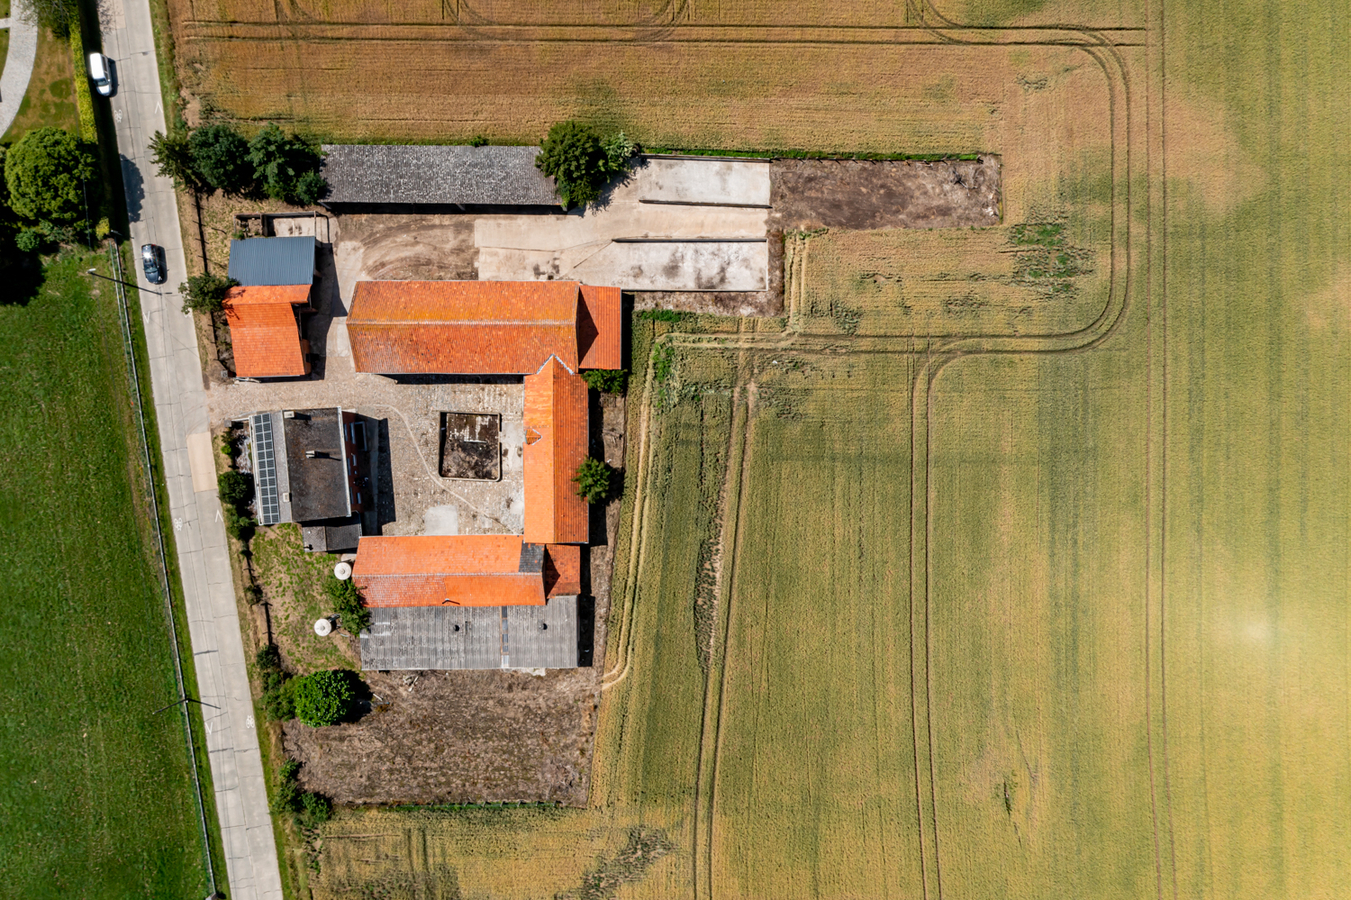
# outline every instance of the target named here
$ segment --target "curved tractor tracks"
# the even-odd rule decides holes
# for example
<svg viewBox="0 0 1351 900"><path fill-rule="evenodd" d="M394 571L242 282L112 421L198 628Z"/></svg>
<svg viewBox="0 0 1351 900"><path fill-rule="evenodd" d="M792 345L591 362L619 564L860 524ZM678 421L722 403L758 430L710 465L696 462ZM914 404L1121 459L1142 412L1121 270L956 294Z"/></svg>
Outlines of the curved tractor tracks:
<svg viewBox="0 0 1351 900"><path fill-rule="evenodd" d="M1101 31L1070 26L1023 29L969 28L949 22L928 4L911 1L911 15L936 42L969 46L1026 44L1072 47L1082 50L1100 67L1109 84L1112 170L1110 275L1106 300L1092 322L1066 332L1033 336L1002 334L901 334L861 337L804 334L801 310L806 244L786 256L787 329L775 334L739 331L736 335L665 334L657 340L673 347L733 351L741 355L784 351L825 358L864 353L919 357L920 363L911 386L911 599L912 685L911 708L924 896L928 900L943 897L935 792L934 734L929 712L933 704L931 617L934 490L930 473L935 380L949 365L968 357L1010 355L1070 355L1094 351L1116 333L1130 305L1133 254L1131 219L1142 199L1132 197L1134 133L1131 72L1119 48L1143 45L1117 39L1143 29L1115 29L1112 37ZM733 448L728 457L727 507L723 538L724 572L718 588L717 677L710 672L696 780L693 860L695 896L714 896L712 818L716 799L721 710L726 668L722 665L731 618L738 545L740 498L748 468L748 435L753 417L754 384L741 381L734 392ZM648 486L653 449L651 436L654 375L650 357L644 376L644 400L639 412L633 523L614 659L602 679L603 691L622 683L634 669L633 616L653 505ZM1167 801L1166 718L1161 739L1153 734L1155 689L1150 646L1154 612L1150 573L1153 565L1147 557L1145 585L1145 703L1158 896L1164 897L1166 854L1160 834L1172 835L1171 814ZM1146 437L1146 492L1150 491L1153 443ZM1147 255L1142 270L1146 287L1150 283ZM1158 779L1166 781L1162 795L1154 788Z"/></svg>

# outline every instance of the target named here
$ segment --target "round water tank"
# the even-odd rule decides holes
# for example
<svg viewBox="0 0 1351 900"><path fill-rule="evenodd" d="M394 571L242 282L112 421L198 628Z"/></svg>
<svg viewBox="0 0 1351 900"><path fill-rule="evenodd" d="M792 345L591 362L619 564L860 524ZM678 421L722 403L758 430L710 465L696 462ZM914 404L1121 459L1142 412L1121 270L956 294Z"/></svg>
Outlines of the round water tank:
<svg viewBox="0 0 1351 900"><path fill-rule="evenodd" d="M337 579L342 580L346 580L350 578L352 574L352 566L346 562L338 562L334 568L334 574Z"/></svg>
<svg viewBox="0 0 1351 900"><path fill-rule="evenodd" d="M314 622L314 630L317 635L322 637L327 636L332 633L333 627L332 622L327 618L320 618Z"/></svg>

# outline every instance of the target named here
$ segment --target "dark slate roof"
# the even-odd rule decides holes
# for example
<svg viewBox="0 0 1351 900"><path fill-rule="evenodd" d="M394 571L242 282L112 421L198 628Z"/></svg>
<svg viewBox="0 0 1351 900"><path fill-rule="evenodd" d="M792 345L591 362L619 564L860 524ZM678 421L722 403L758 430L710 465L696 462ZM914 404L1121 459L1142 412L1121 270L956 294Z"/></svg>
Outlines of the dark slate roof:
<svg viewBox="0 0 1351 900"><path fill-rule="evenodd" d="M351 514L348 477L338 408L294 410L294 417L282 419L285 443L292 521L301 523L334 518L345 518ZM315 457L307 456L308 451L315 451Z"/></svg>
<svg viewBox="0 0 1351 900"><path fill-rule="evenodd" d="M307 285L313 282L315 267L316 239L312 236L256 238L231 241L228 275L244 286L267 285Z"/></svg>
<svg viewBox="0 0 1351 900"><path fill-rule="evenodd" d="M329 186L327 204L437 204L557 206L553 178L544 176L534 165L539 147L490 146L478 147L452 146L324 145L323 175Z"/></svg>
<svg viewBox="0 0 1351 900"><path fill-rule="evenodd" d="M362 668L370 670L494 669L499 668L575 668L579 661L579 620L576 595L551 598L545 606L474 607L372 607L370 628L360 634Z"/></svg>
<svg viewBox="0 0 1351 900"><path fill-rule="evenodd" d="M354 515L350 520L336 520L330 523L301 526L302 543L306 550L313 552L344 552L356 550L362 533L362 527L358 517Z"/></svg>

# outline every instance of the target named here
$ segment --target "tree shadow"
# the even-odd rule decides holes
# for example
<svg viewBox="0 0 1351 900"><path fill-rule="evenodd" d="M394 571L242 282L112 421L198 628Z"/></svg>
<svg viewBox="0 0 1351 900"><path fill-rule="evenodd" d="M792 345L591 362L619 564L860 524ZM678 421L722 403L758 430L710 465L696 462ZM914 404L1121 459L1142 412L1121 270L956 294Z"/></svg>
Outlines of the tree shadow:
<svg viewBox="0 0 1351 900"><path fill-rule="evenodd" d="M124 187L128 223L141 221L142 208L145 198L145 188L143 176L134 162L124 155L119 154L119 158Z"/></svg>

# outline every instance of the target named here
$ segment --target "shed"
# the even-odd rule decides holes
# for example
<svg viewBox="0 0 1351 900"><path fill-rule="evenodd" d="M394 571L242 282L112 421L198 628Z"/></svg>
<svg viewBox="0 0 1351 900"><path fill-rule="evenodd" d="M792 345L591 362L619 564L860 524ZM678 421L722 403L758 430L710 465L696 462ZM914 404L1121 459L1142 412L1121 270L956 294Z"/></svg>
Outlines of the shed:
<svg viewBox="0 0 1351 900"><path fill-rule="evenodd" d="M257 238L231 241L228 275L242 286L294 285L312 285L315 275L316 239L312 236Z"/></svg>
<svg viewBox="0 0 1351 900"><path fill-rule="evenodd" d="M544 175L534 166L539 147L499 146L323 145L324 157L321 173L330 187L324 205L346 204L559 206L552 178Z"/></svg>
<svg viewBox="0 0 1351 900"><path fill-rule="evenodd" d="M388 607L371 609L371 626L360 634L361 667L367 670L421 670L535 668L577 668L580 659L580 620L577 595L553 597L540 606L436 607Z"/></svg>

